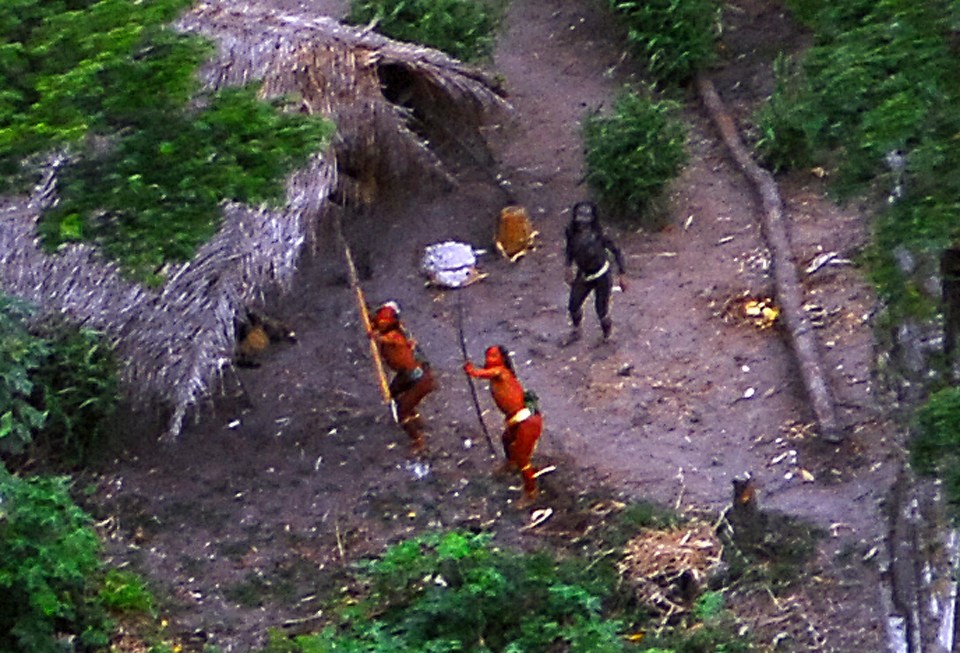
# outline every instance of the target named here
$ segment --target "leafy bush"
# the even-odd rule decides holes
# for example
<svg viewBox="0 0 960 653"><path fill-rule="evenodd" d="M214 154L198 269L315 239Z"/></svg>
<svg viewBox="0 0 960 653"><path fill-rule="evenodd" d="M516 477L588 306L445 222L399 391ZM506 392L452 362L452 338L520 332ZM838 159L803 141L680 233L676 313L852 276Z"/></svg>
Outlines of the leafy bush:
<svg viewBox="0 0 960 653"><path fill-rule="evenodd" d="M710 62L714 55L714 45L719 32L721 5L714 0L608 0L609 5L619 17L628 30L628 41L640 56L645 60L648 71L656 79L662 82L679 83L686 81L701 67Z"/></svg>
<svg viewBox="0 0 960 653"><path fill-rule="evenodd" d="M34 391L34 381L32 377L45 361L49 353L49 347L43 340L30 334L26 327L26 320L30 312L29 307L24 303L0 293L0 454L19 454L32 442L32 433L44 424L45 415L31 403L30 398Z"/></svg>
<svg viewBox="0 0 960 653"><path fill-rule="evenodd" d="M108 418L113 414L118 403L117 367L112 350L97 332L72 326L64 322L49 322L31 331L26 324L31 311L27 304L0 294L0 406L4 407L0 419L0 454L20 454L33 444L44 448L45 457L72 465L84 462L89 449L103 436Z"/></svg>
<svg viewBox="0 0 960 653"><path fill-rule="evenodd" d="M926 402L915 414L915 434L910 443L911 462L920 474L937 475L942 478L946 499L952 506L955 517L960 515L960 388L950 387L934 392Z"/></svg>
<svg viewBox="0 0 960 653"><path fill-rule="evenodd" d="M615 585L614 579L592 571L582 562L559 563L542 554L512 554L491 547L488 536L456 532L429 534L392 546L383 557L364 566L362 572L370 591L357 605L342 610L340 627L330 626L318 635L297 638L295 651L381 651L419 653L463 650L521 652L564 650L588 652L625 650L619 621L604 618L603 603Z"/></svg>
<svg viewBox="0 0 960 653"><path fill-rule="evenodd" d="M93 447L103 439L109 418L114 414L119 402L119 385L116 360L112 349L99 332L58 322L44 325L40 332L47 344L48 353L31 376L34 383L33 403L46 415L46 421L36 432L33 439L48 457L72 465L84 463Z"/></svg>
<svg viewBox="0 0 960 653"><path fill-rule="evenodd" d="M908 0L889 0L830 3L813 0L792 0L791 5L815 30L815 44L795 66L781 63L776 92L759 116L761 153L776 167L806 166L813 162L835 170L833 188L842 195L875 187L886 193L902 183L902 197L891 196L892 207L876 222L874 242L868 259L882 298L890 304L893 316L924 312L921 298L909 286L911 281L896 271L892 253L899 245L917 253L935 252L960 238L960 225L955 218L960 198L960 182L955 173L960 161L955 135L960 132L960 63L950 45L960 21L960 8L948 0L919 3ZM889 168L885 157L894 150L902 153L906 166L901 172Z"/></svg>
<svg viewBox="0 0 960 653"><path fill-rule="evenodd" d="M0 60L0 171L8 178L22 177L28 163L54 148L69 150L70 161L61 172L60 205L43 216L41 232L48 247L75 240L95 241L137 278L160 283L159 269L165 262L185 260L218 229L221 201L262 202L281 198L285 175L320 147L332 129L322 118L287 113L257 99L255 89L230 89L198 96L197 68L213 48L199 37L177 33L163 26L190 4L189 0L153 0L141 3L118 0L72 0L54 3L43 0L15 0L0 4L0 42L7 43Z"/></svg>
<svg viewBox="0 0 960 653"><path fill-rule="evenodd" d="M351 0L347 21L358 24L376 21L376 29L389 37L399 40L418 43L443 51L456 58L466 61L477 61L489 57L492 53L501 16L502 0Z"/></svg>
<svg viewBox="0 0 960 653"><path fill-rule="evenodd" d="M658 629L656 634L643 627L648 618L622 584L614 564L606 564L610 550L568 560L555 558L544 553L530 554L501 550L491 545L489 536L458 532L435 532L393 545L381 558L358 565L356 590L345 590L348 595L330 610L333 622L317 634L291 638L274 628L262 653L448 653L466 651L506 653L643 651L651 653L736 653L750 651L749 644L737 635L720 593L706 593L698 604L695 617L676 628ZM630 519L659 520L662 515L643 505ZM630 636L618 634L629 628Z"/></svg>
<svg viewBox="0 0 960 653"><path fill-rule="evenodd" d="M683 123L675 116L679 105L669 100L657 100L629 90L622 93L615 102L611 116L590 115L584 120L583 133L585 145L586 182L597 192L601 206L614 215L640 222L654 222L648 208L668 182L676 176L687 160L685 148L686 131Z"/></svg>
<svg viewBox="0 0 960 653"><path fill-rule="evenodd" d="M0 650L16 653L57 653L65 649L58 639L63 634L76 635L76 649L84 652L105 646L107 622L93 598L95 594L91 581L99 568L97 538L90 525L88 516L73 503L68 493L66 480L62 478L35 478L27 480L15 477L0 465Z"/></svg>

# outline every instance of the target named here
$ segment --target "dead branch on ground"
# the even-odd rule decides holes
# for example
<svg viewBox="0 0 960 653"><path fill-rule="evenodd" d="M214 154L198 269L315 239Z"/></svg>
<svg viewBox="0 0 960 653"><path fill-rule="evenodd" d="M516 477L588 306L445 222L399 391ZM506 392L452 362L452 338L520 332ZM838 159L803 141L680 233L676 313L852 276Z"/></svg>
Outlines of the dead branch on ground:
<svg viewBox="0 0 960 653"><path fill-rule="evenodd" d="M813 327L803 310L802 293L783 216L783 205L776 182L770 172L760 167L752 158L740 138L736 127L710 79L701 73L697 78L697 89L706 109L735 161L754 187L761 199L763 210L761 222L766 240L770 249L777 297L790 343L800 369L801 376L817 420L821 437L828 442L839 442L843 437L836 418L834 402L823 369Z"/></svg>

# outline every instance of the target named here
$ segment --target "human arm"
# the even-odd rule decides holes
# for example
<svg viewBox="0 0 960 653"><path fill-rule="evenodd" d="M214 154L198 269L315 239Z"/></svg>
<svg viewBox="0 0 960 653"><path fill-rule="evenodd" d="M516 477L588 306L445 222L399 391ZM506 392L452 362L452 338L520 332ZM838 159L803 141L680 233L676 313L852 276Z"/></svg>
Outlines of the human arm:
<svg viewBox="0 0 960 653"><path fill-rule="evenodd" d="M463 367L465 373L474 378L488 379L492 379L499 376L501 368L497 367L491 368L478 368L471 362L467 360Z"/></svg>
<svg viewBox="0 0 960 653"><path fill-rule="evenodd" d="M627 291L627 285L625 277L625 268L624 261L621 250L608 236L603 235L603 244L607 252L612 256L617 267L617 283L623 291Z"/></svg>
<svg viewBox="0 0 960 653"><path fill-rule="evenodd" d="M605 234L602 239L603 246L613 257L614 261L617 265L618 275L625 275L625 268L623 256L621 251L614 241L607 236Z"/></svg>

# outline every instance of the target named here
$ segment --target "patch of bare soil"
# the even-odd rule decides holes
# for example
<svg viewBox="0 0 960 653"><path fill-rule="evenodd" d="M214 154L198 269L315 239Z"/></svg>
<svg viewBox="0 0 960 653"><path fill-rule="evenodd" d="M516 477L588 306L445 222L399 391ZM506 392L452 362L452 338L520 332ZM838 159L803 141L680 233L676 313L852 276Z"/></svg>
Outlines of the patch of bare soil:
<svg viewBox="0 0 960 653"><path fill-rule="evenodd" d="M584 339L564 349L566 288L562 279L562 233L571 203L585 197L579 124L587 111L606 106L637 66L622 54L622 36L599 0L527 0L511 4L493 66L504 76L516 114L490 133L497 165L495 173L462 159L457 189L395 197L350 218L346 235L372 272L363 286L371 303L396 299L439 378L440 388L421 405L428 427L429 452L415 458L381 402L339 250L329 228L317 252L306 260L295 292L273 308L296 329L300 342L273 350L257 370L241 370L223 383L227 397L208 407L172 447L138 442L97 481L93 504L107 522L111 554L138 567L171 596L172 628L188 641L240 652L255 648L271 625L308 630L325 594L336 591L345 565L415 531L432 527L493 528L504 542L531 547L580 533L600 518L589 508L603 497L646 498L683 510L720 511L729 503L733 478L749 471L759 483L761 507L811 521L826 532L807 583L776 599L766 594L739 595L734 608L760 644L779 650L882 651L884 621L874 549L884 533L879 504L898 465L898 453L871 391L873 295L851 260L864 242L864 215L828 203L821 178L804 173L780 180L798 265L803 270L821 254L835 253L829 263L803 276L808 310L818 318L818 335L848 438L839 446L817 441L790 351L778 329L760 329L729 311L738 297L772 295L769 255L761 236L755 194L725 152L695 97L688 98L690 164L669 191L669 226L654 234L608 225L627 256L629 288L614 298L614 339L603 344L594 316L587 310ZM540 527L528 528L530 509L517 511L518 479L490 475L499 457L500 419L482 383L480 397L495 444L493 455L479 428L464 375L457 331L461 310L470 356L477 362L488 344L504 344L512 351L522 380L540 396L546 427L535 462L556 465L535 508L552 507L555 515ZM770 63L778 50L802 47L804 36L773 2L738 0L727 5L721 62L711 74L734 115L743 125L771 87ZM488 255L480 266L490 277L462 291L427 289L416 265L424 245L456 238L489 249L499 209L513 202L526 206L541 233L541 247L514 264ZM277 3L291 10L342 12L340 3ZM243 387L250 405L235 397Z"/></svg>

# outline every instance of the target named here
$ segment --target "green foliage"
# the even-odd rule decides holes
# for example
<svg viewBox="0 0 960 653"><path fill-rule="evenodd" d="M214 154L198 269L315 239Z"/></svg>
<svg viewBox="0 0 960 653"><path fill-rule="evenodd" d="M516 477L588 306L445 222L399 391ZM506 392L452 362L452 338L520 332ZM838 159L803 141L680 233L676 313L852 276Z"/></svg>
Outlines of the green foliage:
<svg viewBox="0 0 960 653"><path fill-rule="evenodd" d="M955 173L960 161L960 148L956 147L960 126L960 60L950 48L960 21L960 6L953 0L919 3L908 0L882 0L875 2L828 3L815 0L795 0L790 4L815 30L816 43L798 64L779 64L777 88L768 105L759 113L760 152L776 168L816 164L836 169L834 187L841 195L864 190L871 182L887 193L900 181L906 193L876 222L874 243L868 259L882 298L890 303L893 316L931 312L909 280L895 270L891 253L899 244L916 253L935 252L960 238L960 224L956 219L960 205L960 182ZM899 149L906 157L906 169L899 174L886 167L885 154Z"/></svg>
<svg viewBox="0 0 960 653"><path fill-rule="evenodd" d="M652 224L655 220L648 209L652 201L660 194L667 182L675 177L688 159L685 149L686 129L681 120L676 117L679 105L669 100L655 100L646 95L627 90L615 100L612 114L608 116L593 114L586 117L583 127L585 152L586 181L597 193L601 206L612 214L635 222Z"/></svg>
<svg viewBox="0 0 960 653"><path fill-rule="evenodd" d="M27 331L26 322L30 310L25 304L0 293L0 454L19 454L32 442L32 433L44 424L46 416L31 403L30 398L34 391L33 376L47 358L49 351L47 343Z"/></svg>
<svg viewBox="0 0 960 653"><path fill-rule="evenodd" d="M706 592L698 598L694 607L694 613L696 617L702 621L707 621L716 617L720 614L724 606L724 599L722 594L718 592Z"/></svg>
<svg viewBox="0 0 960 653"><path fill-rule="evenodd" d="M721 6L716 0L608 0L609 5L619 17L628 30L628 41L637 53L645 60L649 72L657 81L669 83L681 83L689 79L700 68L711 61L714 55L714 44L719 33Z"/></svg>
<svg viewBox="0 0 960 653"><path fill-rule="evenodd" d="M0 465L0 650L16 653L54 653L64 650L57 640L61 633L75 634L78 651L88 651L106 645L106 622L102 612L91 598L93 594L91 579L99 568L97 538L90 525L88 516L74 504L68 493L66 480L62 478L37 478L26 480L12 475Z"/></svg>
<svg viewBox="0 0 960 653"><path fill-rule="evenodd" d="M761 133L755 146L763 161L775 171L809 167L815 164L813 148L818 135L822 130L826 119L816 106L806 100L810 95L809 83L802 69L795 60L781 54L773 63L775 86L772 96L761 108L756 119Z"/></svg>
<svg viewBox="0 0 960 653"><path fill-rule="evenodd" d="M624 650L619 621L604 617L603 604L616 579L593 572L581 561L559 562L541 554L514 554L491 547L488 536L453 532L428 534L393 546L381 558L364 565L361 572L370 590L357 605L341 611L340 627L330 626L318 635L297 638L295 651L351 652L355 651L429 653L470 650L513 653L561 650L581 652Z"/></svg>
<svg viewBox="0 0 960 653"><path fill-rule="evenodd" d="M456 58L466 61L478 61L489 57L492 53L495 43L496 32L500 24L503 0L351 0L347 20L352 23L365 24L376 20L376 29L389 37L399 40L418 43L443 51Z"/></svg>
<svg viewBox="0 0 960 653"><path fill-rule="evenodd" d="M952 507L955 518L960 514L960 445L960 388L949 386L932 394L927 401L915 414L915 433L909 445L912 463L920 474L937 475L943 480L945 497Z"/></svg>
<svg viewBox="0 0 960 653"><path fill-rule="evenodd" d="M0 91L4 100L0 113L0 160L4 174L18 171L22 159L59 146L79 143L90 134L104 134L137 123L142 113L145 122L186 101L197 86L192 72L207 50L198 39L163 31L162 25L191 3L187 0L150 0L141 4L124 0L13 0L0 4L0 42L4 43L0 56Z"/></svg>
<svg viewBox="0 0 960 653"><path fill-rule="evenodd" d="M98 243L111 256L143 274L161 267L167 259L184 260L215 233L221 220L219 205L225 199L249 203L281 200L283 195L282 174L302 162L328 135L327 125L303 116L280 113L270 105L256 100L256 88L224 89L210 98L208 106L196 113L178 113L143 125L101 156L83 160L65 170L61 180L63 198L59 205L45 216L41 231L51 247L67 240L88 240Z"/></svg>
<svg viewBox="0 0 960 653"><path fill-rule="evenodd" d="M30 310L28 305L0 294L0 433L0 454L20 454L32 445L42 447L46 458L71 465L83 463L90 449L104 434L107 420L114 412L118 403L117 365L112 350L97 332L72 326L64 322L49 322L31 331L27 326Z"/></svg>
<svg viewBox="0 0 960 653"><path fill-rule="evenodd" d="M104 576L99 592L100 603L107 609L114 613L134 613L155 616L156 612L154 596L140 576L130 571L111 569Z"/></svg>
<svg viewBox="0 0 960 653"><path fill-rule="evenodd" d="M85 463L92 448L104 438L108 420L114 414L119 402L118 366L112 349L101 333L59 322L45 324L39 332L47 344L47 355L31 376L34 383L33 403L48 416L43 426L37 429L33 439L49 458L73 465Z"/></svg>
<svg viewBox="0 0 960 653"><path fill-rule="evenodd" d="M61 175L61 203L44 217L40 230L49 248L68 241L86 240L97 243L137 278L159 282L158 271L165 262L185 260L219 228L221 201L259 202L282 198L284 177L330 136L330 126L323 119L288 113L257 99L255 88L225 90L211 95L197 95L197 67L213 49L204 40L163 27L190 3L185 0L15 0L0 5L0 81L0 171L12 179L31 169L23 164L52 149L67 148L72 157Z"/></svg>

